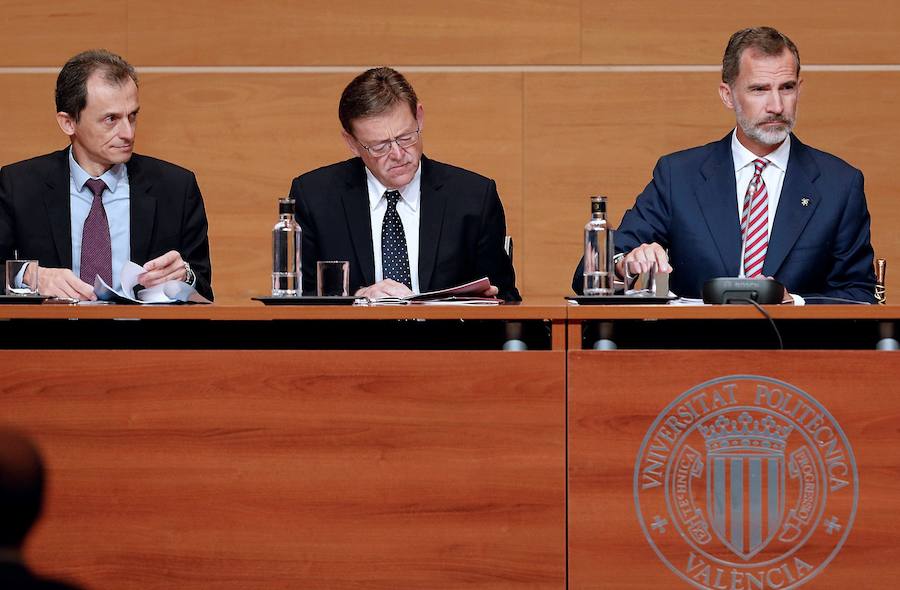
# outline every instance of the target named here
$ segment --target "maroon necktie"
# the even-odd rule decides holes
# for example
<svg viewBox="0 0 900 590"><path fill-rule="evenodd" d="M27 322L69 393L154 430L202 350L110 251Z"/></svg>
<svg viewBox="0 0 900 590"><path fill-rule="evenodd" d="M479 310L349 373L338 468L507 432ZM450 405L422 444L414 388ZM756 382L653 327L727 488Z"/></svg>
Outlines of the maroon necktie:
<svg viewBox="0 0 900 590"><path fill-rule="evenodd" d="M102 201L102 195L107 186L103 180L97 179L88 179L85 184L94 195L90 211L84 223L81 248L80 278L88 284L93 285L97 275L101 276L106 283L111 286L112 282L112 261L110 232L106 213Z"/></svg>

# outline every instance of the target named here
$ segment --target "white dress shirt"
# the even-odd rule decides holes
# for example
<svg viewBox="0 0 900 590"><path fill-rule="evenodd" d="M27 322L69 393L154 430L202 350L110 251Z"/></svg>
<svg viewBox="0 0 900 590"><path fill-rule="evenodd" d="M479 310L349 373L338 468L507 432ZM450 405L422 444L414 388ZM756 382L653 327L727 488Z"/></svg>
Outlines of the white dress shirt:
<svg viewBox="0 0 900 590"><path fill-rule="evenodd" d="M403 225L409 259L410 275L412 290L416 294L420 293L418 270L420 210L421 160L419 166L412 180L405 186L397 189L402 196L397 205L397 210ZM366 167L367 187L369 199L376 283L383 280L382 251L382 246L381 242L383 219L387 209L387 199L383 196L387 189Z"/></svg>
<svg viewBox="0 0 900 590"><path fill-rule="evenodd" d="M784 142L775 150L762 158L770 162L762 172L762 179L766 186L768 197L768 232L770 241L775 217L789 160L791 138L789 134ZM732 134L731 146L736 179L736 189L738 220L742 216L746 192L755 172L753 161L760 158L742 145L738 139L736 129ZM796 304L801 305L805 303L801 296L790 294ZM739 268L739 277L744 277L743 262ZM743 261L745 244L742 243L740 260Z"/></svg>

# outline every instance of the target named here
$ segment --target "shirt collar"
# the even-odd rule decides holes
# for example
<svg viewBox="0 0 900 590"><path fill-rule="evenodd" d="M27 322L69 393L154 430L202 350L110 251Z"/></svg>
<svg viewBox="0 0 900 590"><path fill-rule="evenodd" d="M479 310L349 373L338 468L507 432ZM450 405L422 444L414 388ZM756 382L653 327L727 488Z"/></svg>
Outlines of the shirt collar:
<svg viewBox="0 0 900 590"><path fill-rule="evenodd" d="M735 130L732 134L731 149L736 173L745 167L751 165L754 160L759 158L739 142ZM789 133L784 142L775 150L764 157L772 165L784 172L787 168L790 150L791 137Z"/></svg>
<svg viewBox="0 0 900 590"><path fill-rule="evenodd" d="M119 182L126 178L127 170L125 163L116 164L97 178L103 180L107 186L110 192L115 192ZM79 192L83 191L86 182L93 177L89 174L78 164L73 155L72 147L70 146L68 155L70 174Z"/></svg>
<svg viewBox="0 0 900 590"><path fill-rule="evenodd" d="M421 167L421 158L416 172L412 180L405 186L398 189L401 194L401 199L412 211L416 211L420 200ZM367 167L365 168L369 197L370 211L374 211L375 209L384 198L384 194L387 189L374 175Z"/></svg>

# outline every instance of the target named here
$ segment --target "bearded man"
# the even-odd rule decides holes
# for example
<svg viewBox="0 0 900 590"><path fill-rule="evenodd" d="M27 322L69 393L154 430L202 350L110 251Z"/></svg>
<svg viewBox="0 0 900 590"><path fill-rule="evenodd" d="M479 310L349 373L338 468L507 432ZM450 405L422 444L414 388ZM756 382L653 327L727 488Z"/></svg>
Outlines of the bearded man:
<svg viewBox="0 0 900 590"><path fill-rule="evenodd" d="M870 242L870 220L860 171L835 156L805 145L793 133L802 82L798 48L787 36L770 27L746 28L732 35L725 50L719 94L724 105L735 112L736 128L720 141L661 157L653 172L653 178L624 217L615 235L616 272L621 276L647 271L655 263L659 272L670 272L670 289L679 296L699 299L704 282L715 277L772 277L785 286L784 303L874 302L873 251ZM582 269L580 264L572 283L577 293L581 291Z"/></svg>

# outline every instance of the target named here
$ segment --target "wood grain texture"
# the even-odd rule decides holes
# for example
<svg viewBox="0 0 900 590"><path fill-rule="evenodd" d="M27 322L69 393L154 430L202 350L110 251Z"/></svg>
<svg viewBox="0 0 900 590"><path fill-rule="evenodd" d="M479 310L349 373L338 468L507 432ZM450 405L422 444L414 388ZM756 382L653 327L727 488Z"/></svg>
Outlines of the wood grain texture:
<svg viewBox="0 0 900 590"><path fill-rule="evenodd" d="M633 474L639 447L653 420L682 393L710 379L737 374L763 375L786 382L811 395L833 415L849 440L856 458L860 485L859 508L852 530L841 552L808 587L827 590L857 587L889 587L900 572L900 534L896 529L900 503L895 491L900 479L900 436L895 425L900 413L894 378L900 368L900 356L874 352L798 352L696 351L584 352L568 353L569 460L569 588L577 589L690 588L665 567L647 542L637 521L633 491ZM604 379L598 387L597 375L640 375L638 379Z"/></svg>
<svg viewBox="0 0 900 590"><path fill-rule="evenodd" d="M518 0L500 3L483 0L461 0L451 5L403 0L389 4L348 0L295 2L283 0L256 5L236 0L181 2L170 0L152 3L132 0L128 2L129 32L129 53L137 65L264 65L463 64L576 63L580 54L580 1Z"/></svg>
<svg viewBox="0 0 900 590"><path fill-rule="evenodd" d="M589 196L599 194L609 196L608 217L615 227L649 179L656 160L663 154L712 141L725 135L734 121L719 101L715 88L716 74L583 74L527 74L525 80L525 137L524 141L526 257L523 270L525 292L534 294L571 293L572 274L583 251L583 228L590 215Z"/></svg>
<svg viewBox="0 0 900 590"><path fill-rule="evenodd" d="M48 2L25 2L17 0L0 0L0 24L4 33L0 38L0 66L27 66L60 67L70 57L84 50L102 47L118 53L126 53L128 48L127 6L123 1L86 0L75 3L54 1Z"/></svg>
<svg viewBox="0 0 900 590"><path fill-rule="evenodd" d="M0 43L0 66L57 66L77 51L100 46L126 53L138 65L352 65L379 63L414 64L717 64L730 33L747 24L746 13L766 14L765 23L781 28L799 44L804 63L898 63L898 6L890 0L866 0L852 4L835 0L793 2L788 5L767 0L752 0L741 12L711 0L686 4L675 11L663 0L636 3L523 0L504 3L470 0L455 3L453 7L407 0L389 5L377 2L276 1L254 6L236 0L150 3L133 0L112 3L88 0L75 7L63 2L28 3L4 0L0 5L5 34Z"/></svg>
<svg viewBox="0 0 900 590"><path fill-rule="evenodd" d="M755 307L739 305L687 306L673 305L580 305L567 308L567 316L570 323L585 320L687 320L760 319L761 315ZM811 305L805 306L783 305L769 305L763 306L772 319L789 320L828 320L857 319L894 321L900 319L900 306L894 305Z"/></svg>
<svg viewBox="0 0 900 590"><path fill-rule="evenodd" d="M734 115L722 106L717 94L718 73L584 74L527 74L525 78L525 236L524 291L530 295L569 292L573 268L580 257L582 228L589 216L589 194L606 194L609 198L609 217L615 226L649 180L656 160L664 154L717 140L733 129ZM869 208L873 219L873 244L878 256L900 261L900 235L892 229L900 224L900 203L895 196L895 163L900 157L900 146L892 139L900 121L887 95L900 85L900 73L866 73L806 72L796 132L803 142L837 155L864 171ZM900 289L900 273L891 274L889 261L888 295Z"/></svg>
<svg viewBox="0 0 900 590"><path fill-rule="evenodd" d="M675 9L666 0L651 0L642 2L598 2L586 1L582 3L582 33L583 63L614 64L720 64L726 43L732 33L744 27L764 24L778 28L799 46L802 63L813 64L898 63L900 39L900 7L892 0L867 0L851 3L834 0L803 0L787 3L770 0L752 0L742 3L739 10L732 5L711 0L702 0L681 4Z"/></svg>
<svg viewBox="0 0 900 590"><path fill-rule="evenodd" d="M131 319L168 320L261 321L287 319L300 320L374 320L415 319L438 320L452 319L473 320L551 320L557 323L579 324L586 320L725 320L760 319L759 311L752 306L730 305L703 306L637 305L569 305L562 297L530 298L519 304L505 304L494 306L432 306L422 305L400 306L329 306L309 305L287 306L264 306L260 302L243 305L139 306L91 306L46 304L42 305L0 305L0 319ZM900 305L835 305L781 306L764 306L768 314L775 320L883 320L890 323L900 320Z"/></svg>
<svg viewBox="0 0 900 590"><path fill-rule="evenodd" d="M165 352L110 351L94 355L65 351L3 353L2 419L34 434L47 456L50 486L45 516L29 544L28 556L40 571L68 576L96 588L510 588L564 588L565 582L564 353L428 353L398 352L195 351Z"/></svg>
<svg viewBox="0 0 900 590"><path fill-rule="evenodd" d="M0 166L60 149L70 143L57 124L55 116L56 111L54 98L56 75L11 74L0 77L0 110L3 114L2 123L3 127L2 140L0 144Z"/></svg>
<svg viewBox="0 0 900 590"><path fill-rule="evenodd" d="M482 306L448 305L370 306L366 305L281 305L267 306L256 302L244 305L227 306L222 304L198 305L90 306L46 303L42 305L0 305L0 319L119 319L244 321L293 320L389 320L412 319L437 320L551 320L564 324L568 312L567 303L559 297L553 300ZM875 309L892 310L895 318L900 319L900 307L879 307ZM862 317L866 316L845 314L838 317Z"/></svg>

